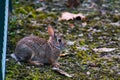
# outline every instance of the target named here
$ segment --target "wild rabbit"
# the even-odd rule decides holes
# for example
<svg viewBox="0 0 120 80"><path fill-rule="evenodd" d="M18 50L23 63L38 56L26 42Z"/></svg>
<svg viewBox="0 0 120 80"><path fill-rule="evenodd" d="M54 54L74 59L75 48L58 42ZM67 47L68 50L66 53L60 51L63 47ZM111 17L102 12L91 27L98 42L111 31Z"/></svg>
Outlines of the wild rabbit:
<svg viewBox="0 0 120 80"><path fill-rule="evenodd" d="M31 36L25 37L18 42L15 49L15 53L11 54L12 57L20 64L19 60L20 61L25 61L30 63L34 65L38 65L39 67L39 65L50 64L54 66L55 67L59 67L59 64L57 60L60 55L60 52L63 48L64 50L65 45L65 41L63 40L59 34L56 34L51 26L48 26L48 31L49 37L48 41L42 38L40 38L37 36Z"/></svg>

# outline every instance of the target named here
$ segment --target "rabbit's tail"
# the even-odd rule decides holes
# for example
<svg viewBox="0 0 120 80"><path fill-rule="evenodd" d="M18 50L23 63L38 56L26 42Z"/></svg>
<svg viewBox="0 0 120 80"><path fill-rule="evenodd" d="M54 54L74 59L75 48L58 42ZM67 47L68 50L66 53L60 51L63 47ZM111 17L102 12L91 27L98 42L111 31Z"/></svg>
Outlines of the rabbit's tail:
<svg viewBox="0 0 120 80"><path fill-rule="evenodd" d="M21 63L20 63L18 58L16 57L15 53L12 53L10 56L14 59L15 59L17 64L21 65Z"/></svg>

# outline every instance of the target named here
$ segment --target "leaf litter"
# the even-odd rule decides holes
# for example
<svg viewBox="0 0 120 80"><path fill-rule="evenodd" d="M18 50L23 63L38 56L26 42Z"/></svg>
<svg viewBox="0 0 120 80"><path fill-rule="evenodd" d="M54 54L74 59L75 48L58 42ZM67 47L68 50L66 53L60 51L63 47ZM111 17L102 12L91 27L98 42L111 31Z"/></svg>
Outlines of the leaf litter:
<svg viewBox="0 0 120 80"><path fill-rule="evenodd" d="M54 67L53 66L52 70L57 71L59 73L68 77L73 77L73 74L71 75L64 71L58 68Z"/></svg>
<svg viewBox="0 0 120 80"><path fill-rule="evenodd" d="M66 21L70 20L73 20L79 18L80 20L84 20L85 18L85 16L81 13L75 14L68 12L63 12L61 16L61 18L60 16L58 20L60 21L63 20L68 20Z"/></svg>
<svg viewBox="0 0 120 80"><path fill-rule="evenodd" d="M48 36L46 32L45 31L47 25L49 24L53 25L55 29L59 29L58 31L64 32L63 33L64 37L68 40L68 46L67 51L63 52L68 54L68 55L64 57L60 57L59 62L61 63L61 67L63 71L63 76L57 74L52 71L50 66L45 66L41 68L36 67L32 68L30 65L29 70L24 68L26 67L24 66L29 66L25 63L21 66L14 64L14 61L10 59L12 58L7 57L7 59L9 59L6 63L6 80L20 80L18 79L27 80L39 80L44 79L49 80L53 79L58 80L88 80L95 79L99 80L100 79L104 80L108 79L113 80L111 79L118 80L120 77L119 75L120 71L119 66L120 66L119 62L120 62L119 55L120 51L119 46L120 48L119 40L120 42L119 35L120 31L119 24L119 15L116 16L116 13L120 15L119 5L119 1L112 1L110 2L106 0L103 0L102 6L97 5L97 6L95 10L94 8L89 8L90 3L87 2L87 0L84 0L83 4L79 3L81 5L76 8L69 8L64 5L65 1L66 0L44 0L44 2L41 2L37 0L39 2L37 3L33 2L33 4L31 0L27 1L19 0L17 2L13 1L14 7L13 13L16 17L17 19L12 21L13 17L10 18L9 22L9 26L8 43L8 52L6 53L10 53L14 52L15 45L18 40L23 37L32 33L33 34L42 37L47 38ZM74 73L74 76L70 78L65 77L65 76L64 72L68 72L67 74L69 77L71 74L68 75L68 73ZM72 17L67 16L63 16L63 20L61 16L58 16L63 13L66 12ZM86 20L86 23L82 22L84 21L84 16ZM31 26L32 24L33 28L31 30ZM93 54L95 53L102 53L100 54ZM82 42L81 39L85 39ZM114 41L116 43L110 43ZM102 9L102 14L100 9ZM62 19L59 21L60 17ZM97 7L100 7L99 10ZM80 13L80 15L76 15ZM53 15L50 14L53 13ZM29 2L30 4L27 3ZM87 6L82 6L85 5ZM71 29L68 28L70 27Z"/></svg>
<svg viewBox="0 0 120 80"><path fill-rule="evenodd" d="M117 49L115 48L94 48L93 51L98 52L111 52Z"/></svg>

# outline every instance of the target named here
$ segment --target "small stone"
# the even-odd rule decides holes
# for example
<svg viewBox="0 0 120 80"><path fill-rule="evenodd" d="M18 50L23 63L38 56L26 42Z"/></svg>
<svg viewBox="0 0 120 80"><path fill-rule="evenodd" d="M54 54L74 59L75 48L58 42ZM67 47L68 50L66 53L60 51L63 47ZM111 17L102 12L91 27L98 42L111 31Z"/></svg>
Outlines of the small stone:
<svg viewBox="0 0 120 80"><path fill-rule="evenodd" d="M81 37L85 36L82 34L77 35L80 37Z"/></svg>
<svg viewBox="0 0 120 80"><path fill-rule="evenodd" d="M30 66L26 66L26 69L30 69Z"/></svg>
<svg viewBox="0 0 120 80"><path fill-rule="evenodd" d="M116 73L119 75L120 75L120 72Z"/></svg>
<svg viewBox="0 0 120 80"><path fill-rule="evenodd" d="M68 40L67 45L71 45L69 46L74 45L75 42L73 41L69 41Z"/></svg>
<svg viewBox="0 0 120 80"><path fill-rule="evenodd" d="M9 59L6 59L6 61L9 61Z"/></svg>
<svg viewBox="0 0 120 80"><path fill-rule="evenodd" d="M88 71L85 73L88 75L90 75L90 72Z"/></svg>

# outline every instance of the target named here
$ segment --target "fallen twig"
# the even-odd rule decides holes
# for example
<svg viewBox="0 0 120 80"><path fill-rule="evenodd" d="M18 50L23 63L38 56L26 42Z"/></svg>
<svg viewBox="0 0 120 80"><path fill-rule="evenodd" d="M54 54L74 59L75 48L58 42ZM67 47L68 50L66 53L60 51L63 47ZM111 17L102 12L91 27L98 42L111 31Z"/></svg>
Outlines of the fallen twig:
<svg viewBox="0 0 120 80"><path fill-rule="evenodd" d="M73 77L73 75L71 75L64 71L58 68L54 67L51 69L59 73L68 77Z"/></svg>

